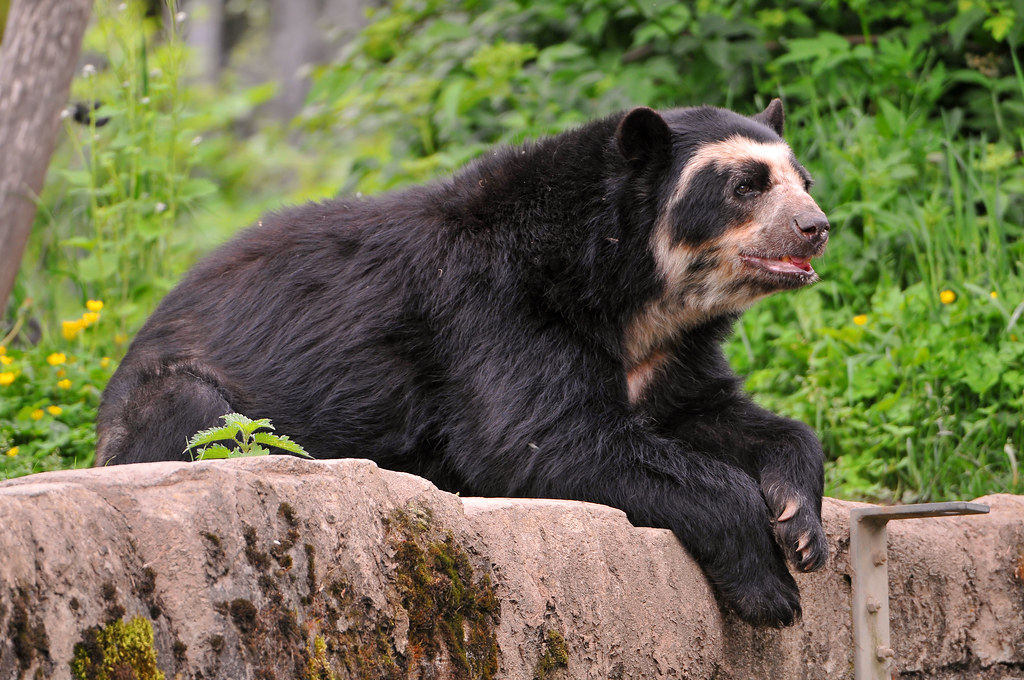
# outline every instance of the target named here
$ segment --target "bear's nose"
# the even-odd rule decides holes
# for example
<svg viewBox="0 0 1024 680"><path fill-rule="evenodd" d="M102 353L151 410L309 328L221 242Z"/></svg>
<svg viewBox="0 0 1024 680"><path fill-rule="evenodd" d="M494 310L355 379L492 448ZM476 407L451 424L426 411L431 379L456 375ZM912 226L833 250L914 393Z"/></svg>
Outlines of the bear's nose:
<svg viewBox="0 0 1024 680"><path fill-rule="evenodd" d="M795 232L799 235L810 240L817 240L826 236L831 227L825 214L819 211L808 211L797 214L792 221L792 226Z"/></svg>

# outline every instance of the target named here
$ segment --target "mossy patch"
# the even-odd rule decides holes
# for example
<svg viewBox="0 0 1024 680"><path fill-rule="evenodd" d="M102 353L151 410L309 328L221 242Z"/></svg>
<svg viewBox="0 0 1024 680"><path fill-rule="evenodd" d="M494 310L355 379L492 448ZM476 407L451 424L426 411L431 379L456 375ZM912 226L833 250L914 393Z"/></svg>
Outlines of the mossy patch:
<svg viewBox="0 0 1024 680"><path fill-rule="evenodd" d="M498 666L496 631L500 609L488 574L476 574L469 555L452 533L433 529L429 511L396 512L385 521L388 554L383 561L394 566L388 577L387 606L362 594L336 565L329 568L330 580L318 580L316 547L300 540L304 524L291 504L279 504L277 534L263 539L252 526L243 526L243 556L257 574L258 592L250 599L243 598L217 603L216 610L229 621L236 635L210 642L210 649L219 655L234 637L255 677L300 677L312 680L397 680L412 677L443 677L458 680L482 680L495 677ZM220 541L204 536L209 549L220 550ZM408 620L408 639L396 640L396 631L405 629Z"/></svg>
<svg viewBox="0 0 1024 680"><path fill-rule="evenodd" d="M545 632L542 648L543 652L534 669L534 680L548 680L556 676L559 669L568 668L568 649L563 634L553 629Z"/></svg>
<svg viewBox="0 0 1024 680"><path fill-rule="evenodd" d="M230 570L230 564L227 558L220 536L212 532L201 532L201 535L204 540L204 546L206 554L206 571L208 582L213 583L218 579L228 574Z"/></svg>
<svg viewBox="0 0 1024 680"><path fill-rule="evenodd" d="M149 610L150 618L155 620L161 615L162 609L156 598L156 572L150 567L144 567L136 583L136 593L141 600L146 604Z"/></svg>
<svg viewBox="0 0 1024 680"><path fill-rule="evenodd" d="M306 671L306 676L307 680L337 680L338 676L335 674L327 657L327 643L325 638L320 635L315 635L311 644Z"/></svg>
<svg viewBox="0 0 1024 680"><path fill-rule="evenodd" d="M28 669L34 662L40 661L48 668L50 663L48 635L43 621L33 620L33 609L31 593L28 587L20 586L15 593L11 605L11 611L7 626L7 635L12 644L19 668L23 671Z"/></svg>
<svg viewBox="0 0 1024 680"><path fill-rule="evenodd" d="M164 674L157 668L153 629L150 621L140 616L127 621L121 619L113 620L102 626L94 626L84 631L81 642L75 645L71 666L72 677L78 680L164 680Z"/></svg>
<svg viewBox="0 0 1024 680"><path fill-rule="evenodd" d="M278 515L287 521L290 526L295 527L298 525L298 520L292 505L286 502L282 502L279 506L278 511Z"/></svg>
<svg viewBox="0 0 1024 680"><path fill-rule="evenodd" d="M396 549L396 584L409 618L409 665L436 664L448 665L451 678L491 678L496 674L498 666L498 651L495 631L500 609L488 574L476 578L468 555L450 531L440 540L430 540L429 520L398 511L391 518L389 526Z"/></svg>
<svg viewBox="0 0 1024 680"><path fill-rule="evenodd" d="M243 536L245 543L244 553L249 564L258 571L264 571L270 566L270 559L267 553L258 548L258 540L256 531L254 527L246 525L243 530Z"/></svg>

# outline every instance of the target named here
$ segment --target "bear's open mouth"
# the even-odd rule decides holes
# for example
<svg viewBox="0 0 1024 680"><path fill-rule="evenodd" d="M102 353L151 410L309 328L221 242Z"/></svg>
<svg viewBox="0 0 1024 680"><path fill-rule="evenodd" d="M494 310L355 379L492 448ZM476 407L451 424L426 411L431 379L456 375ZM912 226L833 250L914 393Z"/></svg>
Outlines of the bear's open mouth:
<svg viewBox="0 0 1024 680"><path fill-rule="evenodd" d="M810 263L810 257L804 257L788 255L778 258L774 258L751 255L741 255L740 259L746 264L769 272L786 276L792 276L802 278L816 278L816 273Z"/></svg>

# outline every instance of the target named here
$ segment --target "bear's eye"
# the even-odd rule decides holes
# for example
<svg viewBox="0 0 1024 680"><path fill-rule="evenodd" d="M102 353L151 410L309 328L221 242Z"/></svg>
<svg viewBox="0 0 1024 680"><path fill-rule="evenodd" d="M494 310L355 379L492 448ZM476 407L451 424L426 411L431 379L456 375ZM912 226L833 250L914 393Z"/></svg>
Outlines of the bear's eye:
<svg viewBox="0 0 1024 680"><path fill-rule="evenodd" d="M754 189L749 183L741 183L734 190L736 195L742 197L748 197L757 195L759 192Z"/></svg>

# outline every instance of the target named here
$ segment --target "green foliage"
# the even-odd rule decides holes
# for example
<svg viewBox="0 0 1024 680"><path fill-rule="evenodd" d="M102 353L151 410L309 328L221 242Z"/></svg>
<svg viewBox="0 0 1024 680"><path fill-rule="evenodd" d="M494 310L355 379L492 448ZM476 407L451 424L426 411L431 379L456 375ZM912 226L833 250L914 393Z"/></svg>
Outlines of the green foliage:
<svg viewBox="0 0 1024 680"><path fill-rule="evenodd" d="M85 50L109 65L75 80L76 100L101 100L107 126L67 127L67 140L52 165L29 255L15 292L18 332L5 334L13 381L0 387L0 443L9 475L91 460L92 434L88 427L103 382L128 337L197 255L271 205L346 192L374 193L445 174L497 143L516 143L631 106L724 105L750 114L779 94L787 101L787 139L818 180L815 195L833 223L833 241L817 268L825 280L814 289L768 298L745 315L728 352L759 402L815 426L826 446L829 493L854 498L929 500L1022 490L1016 457L1024 444L1021 326L1024 301L1024 80L1017 48L1024 37L1024 0L912 0L902 3L799 0L784 7L761 0L673 3L638 0L511 0L400 0L372 10L369 24L335 62L314 68L308 107L288 126L247 124L275 90L268 84L216 93L181 82L186 60L174 23L158 33L135 4L98 3ZM106 301L102 320L62 340L67 329L89 299ZM69 393L52 388L61 367L73 385ZM63 351L67 365L49 366L45 358Z"/></svg>
<svg viewBox="0 0 1024 680"><path fill-rule="evenodd" d="M275 430L269 419L252 420L238 413L230 413L220 417L225 421L225 426L199 431L189 439L186 449L195 460L202 460L269 455L269 447L276 448L306 458L312 458L301 446L284 435L275 435L259 430ZM228 442L233 449L219 442Z"/></svg>
<svg viewBox="0 0 1024 680"><path fill-rule="evenodd" d="M96 3L97 22L87 34L83 50L104 54L107 68L86 65L72 92L83 102L102 102L88 125L67 123L69 149L73 154L68 167L56 167L49 188L58 204L43 217L62 218L47 229L52 239L43 256L50 271L59 270L77 290L109 303L123 330L135 327L150 312L150 304L171 289L177 275L171 254L188 245L188 231L176 228L201 198L215 190L209 181L192 175L193 147L202 140L186 109L180 83L187 56L173 19L165 39L158 39L158 23L143 19L144 8L138 3ZM99 118L110 119L100 128L95 124Z"/></svg>
<svg viewBox="0 0 1024 680"><path fill-rule="evenodd" d="M26 307L21 308L12 333L6 338L0 337L0 468L5 478L43 471L91 465L94 458L96 439L93 425L102 389L115 369L113 361L99 350L103 334L110 332L110 323L100 315L98 301L90 301L90 305L79 319L68 322L67 333L61 340L28 346L10 346L6 343L24 326Z"/></svg>

